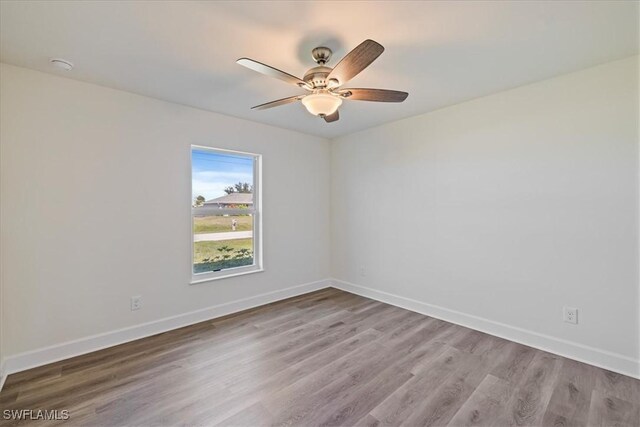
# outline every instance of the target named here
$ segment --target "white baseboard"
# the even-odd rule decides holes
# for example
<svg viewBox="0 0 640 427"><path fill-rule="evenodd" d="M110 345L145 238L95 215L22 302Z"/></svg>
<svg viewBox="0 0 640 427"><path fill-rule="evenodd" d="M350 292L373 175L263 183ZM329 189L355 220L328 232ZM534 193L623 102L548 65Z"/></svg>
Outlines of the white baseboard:
<svg viewBox="0 0 640 427"><path fill-rule="evenodd" d="M529 346L575 360L640 379L640 361L623 355L542 334L472 315L441 307L404 297L373 289L336 279L332 279L332 286L342 290L436 318Z"/></svg>
<svg viewBox="0 0 640 427"><path fill-rule="evenodd" d="M197 323L299 295L330 287L332 282L327 279L245 298L166 318L105 333L99 334L7 357L2 362L2 382L7 375L99 350Z"/></svg>

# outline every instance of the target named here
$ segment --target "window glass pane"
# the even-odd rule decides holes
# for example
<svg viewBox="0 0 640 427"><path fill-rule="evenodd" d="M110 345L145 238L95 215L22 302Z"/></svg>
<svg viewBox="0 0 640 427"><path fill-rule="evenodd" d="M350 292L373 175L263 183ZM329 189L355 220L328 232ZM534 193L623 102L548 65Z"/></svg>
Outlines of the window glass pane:
<svg viewBox="0 0 640 427"><path fill-rule="evenodd" d="M253 203L254 173L254 157L193 148L192 152L193 226L193 271L196 274L254 265L254 214Z"/></svg>

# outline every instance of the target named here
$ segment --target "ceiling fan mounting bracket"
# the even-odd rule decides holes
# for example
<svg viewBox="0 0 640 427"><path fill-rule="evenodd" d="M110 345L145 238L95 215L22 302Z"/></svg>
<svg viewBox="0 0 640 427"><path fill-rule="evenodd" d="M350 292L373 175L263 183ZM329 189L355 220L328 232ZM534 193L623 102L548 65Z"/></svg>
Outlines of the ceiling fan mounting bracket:
<svg viewBox="0 0 640 427"><path fill-rule="evenodd" d="M332 55L332 50L326 47L317 47L312 50L312 57L317 64L319 65L323 65L327 63L331 57Z"/></svg>

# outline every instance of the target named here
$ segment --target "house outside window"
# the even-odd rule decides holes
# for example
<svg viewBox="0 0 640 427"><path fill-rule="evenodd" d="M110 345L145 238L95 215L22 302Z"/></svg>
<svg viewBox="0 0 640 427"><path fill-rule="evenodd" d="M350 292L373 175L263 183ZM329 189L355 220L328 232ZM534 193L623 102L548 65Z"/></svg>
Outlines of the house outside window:
<svg viewBox="0 0 640 427"><path fill-rule="evenodd" d="M257 154L211 148L193 145L191 149L192 167L192 198L191 202L192 238L192 284L236 275L262 271L261 241L260 176L261 157Z"/></svg>

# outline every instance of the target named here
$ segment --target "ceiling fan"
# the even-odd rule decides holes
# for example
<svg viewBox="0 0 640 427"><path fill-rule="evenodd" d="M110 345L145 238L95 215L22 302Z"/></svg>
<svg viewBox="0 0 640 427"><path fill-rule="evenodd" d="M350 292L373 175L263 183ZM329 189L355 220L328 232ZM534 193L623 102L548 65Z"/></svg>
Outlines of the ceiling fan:
<svg viewBox="0 0 640 427"><path fill-rule="evenodd" d="M334 68L326 67L327 63L331 57L333 51L326 47L317 47L312 50L312 57L318 65L308 70L302 79L257 61L247 58L240 58L235 62L257 72L280 79L309 91L311 93L284 98L252 107L256 110L262 110L300 101L311 114L321 117L328 123L337 121L339 117L338 109L345 99L380 102L403 102L407 97L409 93L393 90L358 88L342 88L342 86L372 63L384 50L383 46L376 42L368 39L363 42L346 55Z"/></svg>

